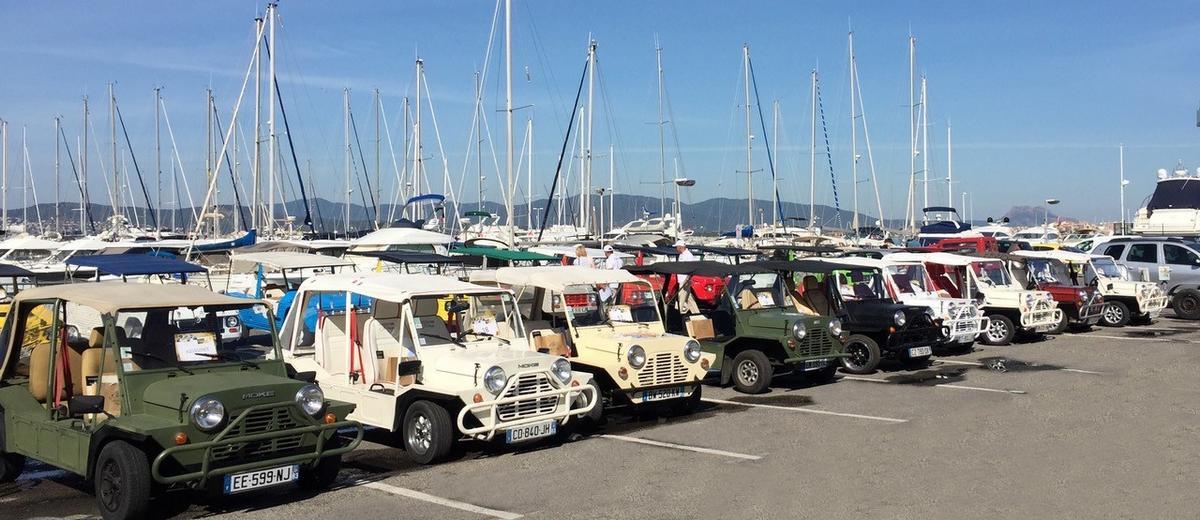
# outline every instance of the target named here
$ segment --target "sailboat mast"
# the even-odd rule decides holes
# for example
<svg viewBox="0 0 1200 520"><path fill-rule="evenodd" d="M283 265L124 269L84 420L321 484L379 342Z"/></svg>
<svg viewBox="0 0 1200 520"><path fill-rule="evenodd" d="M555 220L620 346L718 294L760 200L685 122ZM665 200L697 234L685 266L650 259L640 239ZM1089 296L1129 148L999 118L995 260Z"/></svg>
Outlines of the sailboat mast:
<svg viewBox="0 0 1200 520"><path fill-rule="evenodd" d="M1120 209L1121 213L1120 222L1120 230L1115 234L1126 234L1125 225L1126 214L1125 209L1125 187L1126 183L1124 175L1124 151L1125 147L1123 143L1119 145L1119 150L1120 200Z"/></svg>
<svg viewBox="0 0 1200 520"><path fill-rule="evenodd" d="M259 215L261 211L260 177L261 169L261 92L262 88L261 51L262 43L260 39L256 42L255 63L255 89L254 116L255 120L253 141L254 147L251 190L251 229L258 229L260 222ZM261 35L262 31L263 18L255 17L256 35Z"/></svg>
<svg viewBox="0 0 1200 520"><path fill-rule="evenodd" d="M752 143L753 137L751 123L750 90L749 55L749 45L747 43L743 45L744 91L745 124L746 130L746 169L748 192L747 190L748 213L747 225L754 226L754 203L753 194Z"/></svg>
<svg viewBox="0 0 1200 520"><path fill-rule="evenodd" d="M120 177L120 171L118 163L116 132L115 97L114 86L112 82L108 83L111 144L113 183L115 207L113 209L114 216L120 216L122 213L122 195Z"/></svg>
<svg viewBox="0 0 1200 520"><path fill-rule="evenodd" d="M214 159L213 115L214 111L212 91L210 88L206 90L206 147L205 167L206 173L206 186L210 186L213 184L214 168L215 164ZM201 208L201 218L203 219L212 216L207 214L209 211L209 207ZM213 227L212 231L214 234L219 231L216 226L217 222L213 220Z"/></svg>
<svg viewBox="0 0 1200 520"><path fill-rule="evenodd" d="M414 196L422 193L421 186L424 171L423 162L422 123L421 119L422 111L422 105L421 100L423 80L422 81L423 60L419 58L415 60L416 90L415 96L414 135L414 169L412 173L413 191ZM413 221L417 221L423 214L423 210L417 205L414 209Z"/></svg>
<svg viewBox="0 0 1200 520"><path fill-rule="evenodd" d="M29 233L28 217L27 213L28 205L28 186L30 179L27 167L28 163L28 151L26 139L26 128L24 125L22 128L22 217L22 226L26 233Z"/></svg>
<svg viewBox="0 0 1200 520"><path fill-rule="evenodd" d="M268 42L269 51L268 76L268 164L267 217L265 225L268 235L274 235L276 161L277 151L275 117L277 98L275 88L276 77L275 66L278 50L275 44L275 11L278 5L270 2L267 6Z"/></svg>
<svg viewBox="0 0 1200 520"><path fill-rule="evenodd" d="M778 135L779 113L779 102L776 98L773 103L773 111L772 148L775 155L775 163L778 164ZM780 202L778 194L777 175L772 175L773 199L773 218L772 222L776 224L780 223L780 216L778 212Z"/></svg>
<svg viewBox="0 0 1200 520"><path fill-rule="evenodd" d="M909 91L910 111L909 115L910 129L910 170L906 212L907 224L910 229L915 229L915 187L917 148L916 124L917 124L916 102L914 89L915 75L916 38L910 35L908 40L909 46Z"/></svg>
<svg viewBox="0 0 1200 520"><path fill-rule="evenodd" d="M513 202L512 194L514 185L513 181L514 167L512 84L512 39L511 0L505 0L505 45L506 89L505 104L506 126L506 185L505 198L506 224L508 231L508 243L510 247L515 245Z"/></svg>
<svg viewBox="0 0 1200 520"><path fill-rule="evenodd" d="M350 211L352 190L351 185L351 156L352 152L350 142L350 126L349 117L350 103L349 99L350 91L348 88L343 88L344 147L344 180L346 188L345 196L344 219L344 233L348 238L350 235L350 221L351 215Z"/></svg>
<svg viewBox="0 0 1200 520"><path fill-rule="evenodd" d="M815 227L815 192L816 164L816 145L817 137L816 133L817 113L817 89L818 73L815 69L811 71L811 130L810 153L810 206L809 227Z"/></svg>
<svg viewBox="0 0 1200 520"><path fill-rule="evenodd" d="M61 141L58 136L59 136L61 124L61 117L55 116L54 120L55 124L55 159L54 163L55 181L55 231L61 235L60 187L60 155Z"/></svg>
<svg viewBox="0 0 1200 520"><path fill-rule="evenodd" d="M82 190L80 214L79 217L81 233L84 228L83 222L84 218L90 208L90 193L88 190L88 149L89 109L88 96L83 96L83 120L82 143L79 147ZM7 221L7 173L5 173L4 204L4 209L3 209L5 221ZM7 172L7 165L4 170Z"/></svg>
<svg viewBox="0 0 1200 520"><path fill-rule="evenodd" d="M948 206L953 206L953 181L952 158L952 129L949 121L947 121L947 180ZM965 214L965 206L963 209Z"/></svg>
<svg viewBox="0 0 1200 520"><path fill-rule="evenodd" d="M658 101L657 105L658 113L659 160L660 172L660 216L665 217L665 198L666 190L665 186L666 182L665 177L665 125L663 104L664 92L664 84L662 62L661 58L662 50L657 34L655 36L655 45L658 89Z"/></svg>
<svg viewBox="0 0 1200 520"><path fill-rule="evenodd" d="M380 218L380 209L383 203L382 194L381 171L381 154L380 150L381 142L381 110L382 108L379 89L375 88L373 92L375 127L375 174L376 180L375 187L376 195L375 199L378 205L375 210L375 215L374 228L379 229L381 225Z"/></svg>
<svg viewBox="0 0 1200 520"><path fill-rule="evenodd" d="M610 143L609 152L609 187L608 192L609 196L608 221L608 229L613 229L613 195L615 187L615 147ZM601 206L602 208L604 204L603 199L600 200ZM665 217L662 212L659 217ZM603 236L603 230L601 234Z"/></svg>
<svg viewBox="0 0 1200 520"><path fill-rule="evenodd" d="M482 118L483 116L481 90L482 88L479 71L474 72L475 96L475 141L477 161L478 203L478 211L484 211L484 180L482 166L482 145L484 141L482 134Z"/></svg>
<svg viewBox="0 0 1200 520"><path fill-rule="evenodd" d="M923 193L923 204L922 208L929 207L928 198L929 176L928 153L928 121L927 100L926 79L923 74L921 78L920 97L921 110L922 132L922 171Z"/></svg>
<svg viewBox="0 0 1200 520"><path fill-rule="evenodd" d="M852 176L852 195L853 201L852 232L857 232L859 225L858 190L858 160L859 156L857 152L857 75L854 50L853 32L851 31L848 36L849 48L850 105Z"/></svg>
<svg viewBox="0 0 1200 520"><path fill-rule="evenodd" d="M155 100L155 138L156 160L156 176L155 221L161 229L162 226L161 212L162 208L162 179L161 156L161 113L159 106L161 95L161 87L154 88ZM156 236L160 235L160 230L156 230ZM56 203L56 219L57 217L57 201ZM56 160L56 171L57 169L57 158Z"/></svg>
<svg viewBox="0 0 1200 520"><path fill-rule="evenodd" d="M532 204L533 198L533 184L532 180L533 174L533 160L534 156L533 151L534 142L533 123L531 116L527 121L528 148L527 169L527 190L526 194L527 216L527 228L533 230L533 222L532 218L533 214Z"/></svg>
<svg viewBox="0 0 1200 520"><path fill-rule="evenodd" d="M582 227L586 233L590 232L592 224L591 211L592 169L592 144L594 128L593 123L593 104L594 82L597 44L595 40L590 40L588 50L588 97L586 114L587 120L586 134L580 134L586 136L584 143L586 148L583 155L584 166L582 172L581 192L582 200L581 209Z"/></svg>
<svg viewBox="0 0 1200 520"><path fill-rule="evenodd" d="M0 188L0 205L2 205L0 220L0 228L7 230L8 212L8 188L7 184L8 174L8 122L0 119L0 140L2 140L2 149L0 161Z"/></svg>

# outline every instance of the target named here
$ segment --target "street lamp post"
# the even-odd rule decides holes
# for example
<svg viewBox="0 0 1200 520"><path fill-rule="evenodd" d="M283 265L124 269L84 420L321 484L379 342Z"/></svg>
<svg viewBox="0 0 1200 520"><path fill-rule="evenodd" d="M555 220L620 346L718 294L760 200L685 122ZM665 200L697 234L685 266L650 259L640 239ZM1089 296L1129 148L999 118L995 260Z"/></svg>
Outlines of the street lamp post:
<svg viewBox="0 0 1200 520"><path fill-rule="evenodd" d="M1058 199L1053 198L1049 198L1045 200L1046 207L1045 205L1044 210L1043 237L1044 240L1048 235L1048 214L1050 206L1059 204L1061 201Z"/></svg>
<svg viewBox="0 0 1200 520"><path fill-rule="evenodd" d="M674 178L675 190L675 199L674 204L675 222L676 238L682 229L682 209L680 195L680 187L693 187L696 183L695 179L683 178Z"/></svg>

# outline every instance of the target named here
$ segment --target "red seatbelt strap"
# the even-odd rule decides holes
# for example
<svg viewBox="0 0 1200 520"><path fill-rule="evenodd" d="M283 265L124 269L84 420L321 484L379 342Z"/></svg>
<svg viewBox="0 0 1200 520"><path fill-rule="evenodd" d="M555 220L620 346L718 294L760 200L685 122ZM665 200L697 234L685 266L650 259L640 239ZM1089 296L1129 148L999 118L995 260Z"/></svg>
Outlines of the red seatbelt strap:
<svg viewBox="0 0 1200 520"><path fill-rule="evenodd" d="M71 376L69 362L69 356L67 352L67 345L65 329L60 329L59 340L59 358L56 370L55 407L60 406L64 393L68 398L72 392Z"/></svg>
<svg viewBox="0 0 1200 520"><path fill-rule="evenodd" d="M365 384L365 369L361 346L357 331L357 314L353 308L347 308L348 317L347 321L349 328L349 334L351 345L350 373L358 373ZM357 370L355 367L355 354L357 354Z"/></svg>

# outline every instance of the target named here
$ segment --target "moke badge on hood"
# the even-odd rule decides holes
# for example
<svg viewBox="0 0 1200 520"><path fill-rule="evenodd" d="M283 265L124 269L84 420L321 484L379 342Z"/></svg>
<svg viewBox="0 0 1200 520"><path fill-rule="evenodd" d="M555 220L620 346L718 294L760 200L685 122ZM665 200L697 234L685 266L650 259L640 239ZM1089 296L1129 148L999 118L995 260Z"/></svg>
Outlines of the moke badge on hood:
<svg viewBox="0 0 1200 520"><path fill-rule="evenodd" d="M253 392L242 394L242 400L259 399L273 397L276 395L276 392L272 390L267 391Z"/></svg>
<svg viewBox="0 0 1200 520"><path fill-rule="evenodd" d="M532 362L530 363L518 364L518 368L522 369L529 368L534 368L539 366L539 362Z"/></svg>

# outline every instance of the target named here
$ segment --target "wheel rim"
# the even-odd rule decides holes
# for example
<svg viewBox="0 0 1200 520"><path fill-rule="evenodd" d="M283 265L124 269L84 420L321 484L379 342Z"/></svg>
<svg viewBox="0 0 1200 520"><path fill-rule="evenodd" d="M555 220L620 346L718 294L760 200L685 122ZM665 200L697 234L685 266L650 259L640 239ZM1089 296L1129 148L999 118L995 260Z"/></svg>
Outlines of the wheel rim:
<svg viewBox="0 0 1200 520"><path fill-rule="evenodd" d="M421 454L426 453L431 447L433 436L433 425L427 416L423 414L417 414L414 418L407 434L407 441L410 448Z"/></svg>
<svg viewBox="0 0 1200 520"><path fill-rule="evenodd" d="M1182 311L1187 312L1194 312L1200 304L1200 300L1191 296L1187 296L1180 299L1179 307Z"/></svg>
<svg viewBox="0 0 1200 520"><path fill-rule="evenodd" d="M1007 325L1000 320L992 320L989 326L987 333L989 340L996 342L1004 341L1008 335L1008 330Z"/></svg>
<svg viewBox="0 0 1200 520"><path fill-rule="evenodd" d="M122 492L122 484L123 480L116 462L112 460L107 460L101 469L100 489L99 498L102 505L109 511L115 511L119 505Z"/></svg>
<svg viewBox="0 0 1200 520"><path fill-rule="evenodd" d="M1124 313L1120 308L1114 305L1106 305L1104 309L1104 317L1105 321L1111 324L1119 323L1123 318Z"/></svg>
<svg viewBox="0 0 1200 520"><path fill-rule="evenodd" d="M870 355L869 350L864 343L855 342L846 346L847 358L845 358L850 368L857 369L862 369L869 363Z"/></svg>
<svg viewBox="0 0 1200 520"><path fill-rule="evenodd" d="M754 385L759 379L760 373L757 364L750 360L743 360L738 366L737 372L739 380L742 384L747 386Z"/></svg>

